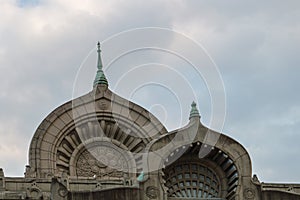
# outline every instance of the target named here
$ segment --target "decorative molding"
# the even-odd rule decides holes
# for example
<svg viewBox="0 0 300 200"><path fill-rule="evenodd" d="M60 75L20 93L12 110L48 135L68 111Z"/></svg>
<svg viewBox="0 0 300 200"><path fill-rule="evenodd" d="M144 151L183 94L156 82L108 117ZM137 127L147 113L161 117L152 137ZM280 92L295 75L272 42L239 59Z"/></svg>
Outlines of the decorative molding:
<svg viewBox="0 0 300 200"><path fill-rule="evenodd" d="M109 107L110 103L108 100L104 99L100 99L98 103L98 108L101 110L108 110L110 106Z"/></svg>
<svg viewBox="0 0 300 200"><path fill-rule="evenodd" d="M157 187L153 186L148 186L146 189L146 196L150 198L151 199L157 199L159 195L159 189Z"/></svg>
<svg viewBox="0 0 300 200"><path fill-rule="evenodd" d="M84 177L103 177L110 178L108 177L122 178L124 175L124 173L128 173L129 169L127 158L117 150L111 147L107 146L95 146L83 151L78 157L76 161L76 175Z"/></svg>
<svg viewBox="0 0 300 200"><path fill-rule="evenodd" d="M57 177L53 177L52 179L50 191L51 191L51 194L50 199L68 200L69 187L68 178L62 178L64 177L59 178Z"/></svg>
<svg viewBox="0 0 300 200"><path fill-rule="evenodd" d="M43 195L42 190L37 186L36 182L33 182L30 187L27 188L26 193L27 198L34 199L42 199Z"/></svg>
<svg viewBox="0 0 300 200"><path fill-rule="evenodd" d="M25 170L25 174L24 172L25 178L35 178L36 177L36 173L35 169L30 166L31 165L26 165Z"/></svg>
<svg viewBox="0 0 300 200"><path fill-rule="evenodd" d="M244 197L247 199L254 199L255 197L255 191L251 188L246 188L244 191Z"/></svg>
<svg viewBox="0 0 300 200"><path fill-rule="evenodd" d="M294 187L293 186L289 186L287 189L288 192L293 192L294 191Z"/></svg>
<svg viewBox="0 0 300 200"><path fill-rule="evenodd" d="M5 189L5 178L4 173L2 168L0 168L0 191L4 191Z"/></svg>

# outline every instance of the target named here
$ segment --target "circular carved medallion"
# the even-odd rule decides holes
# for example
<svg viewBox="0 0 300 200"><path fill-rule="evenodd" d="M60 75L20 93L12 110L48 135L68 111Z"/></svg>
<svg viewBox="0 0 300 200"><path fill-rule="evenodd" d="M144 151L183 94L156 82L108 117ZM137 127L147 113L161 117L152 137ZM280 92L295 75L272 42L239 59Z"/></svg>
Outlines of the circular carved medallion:
<svg viewBox="0 0 300 200"><path fill-rule="evenodd" d="M250 188L246 188L244 191L244 197L247 199L254 199L255 195L255 191L254 190Z"/></svg>
<svg viewBox="0 0 300 200"><path fill-rule="evenodd" d="M66 197L68 193L68 191L64 188L60 188L58 191L59 196L64 197Z"/></svg>

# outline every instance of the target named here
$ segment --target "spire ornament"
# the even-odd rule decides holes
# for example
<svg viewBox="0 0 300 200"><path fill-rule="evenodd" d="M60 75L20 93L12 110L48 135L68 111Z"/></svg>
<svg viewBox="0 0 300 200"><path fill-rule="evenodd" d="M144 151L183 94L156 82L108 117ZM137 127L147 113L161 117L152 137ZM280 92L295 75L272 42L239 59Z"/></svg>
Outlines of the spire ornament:
<svg viewBox="0 0 300 200"><path fill-rule="evenodd" d="M97 65L97 70L98 68L97 72L94 82L93 86L95 87L96 86L99 84L102 84L108 86L108 82L103 71L103 66L101 56L100 42L98 42L97 45L98 60Z"/></svg>
<svg viewBox="0 0 300 200"><path fill-rule="evenodd" d="M198 110L197 107L196 103L193 101L191 105L191 109L189 119L193 118L194 117L199 117L200 119L200 115Z"/></svg>

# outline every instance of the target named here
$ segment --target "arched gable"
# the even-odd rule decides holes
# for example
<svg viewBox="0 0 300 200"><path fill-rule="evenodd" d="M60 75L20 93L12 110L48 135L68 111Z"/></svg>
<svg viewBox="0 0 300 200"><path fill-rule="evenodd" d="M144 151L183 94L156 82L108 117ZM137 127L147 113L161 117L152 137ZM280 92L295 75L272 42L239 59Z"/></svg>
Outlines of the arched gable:
<svg viewBox="0 0 300 200"><path fill-rule="evenodd" d="M87 141L96 140L99 142L101 140L109 141L115 149L125 152L129 157L139 152L143 151L146 145L155 138L167 132L164 126L153 115L143 108L113 93L108 89L100 86L95 87L93 91L83 96L68 102L57 108L45 118L38 128L33 137L30 146L29 154L30 176L43 177L58 175L62 173L66 173L70 175L76 175L74 172L74 165L73 161L78 160L74 151L82 152L77 149Z"/></svg>
<svg viewBox="0 0 300 200"><path fill-rule="evenodd" d="M180 160L185 159L186 163L188 163L185 158L189 157L191 162L207 163L207 161L214 163L216 167L215 171L222 171L224 177L220 175L220 179L227 179L223 183L222 190L219 194L218 198L235 199L237 194L241 194L243 189L242 184L245 179L250 180L252 175L251 161L249 155L245 149L240 143L225 135L212 130L202 125L198 117L196 117L190 120L188 125L180 129L168 133L149 143L147 150L148 154L144 158L144 163L148 163L147 167L149 174L157 174L155 173L166 175L171 170L170 166L176 165ZM165 178L161 175L161 184L165 183ZM166 189L165 193L171 194L175 194L175 192L171 193ZM190 196L193 197L201 197L199 196ZM191 155L193 155L193 159L191 159ZM156 173L154 169L158 169ZM224 192L224 188L226 188L226 192Z"/></svg>

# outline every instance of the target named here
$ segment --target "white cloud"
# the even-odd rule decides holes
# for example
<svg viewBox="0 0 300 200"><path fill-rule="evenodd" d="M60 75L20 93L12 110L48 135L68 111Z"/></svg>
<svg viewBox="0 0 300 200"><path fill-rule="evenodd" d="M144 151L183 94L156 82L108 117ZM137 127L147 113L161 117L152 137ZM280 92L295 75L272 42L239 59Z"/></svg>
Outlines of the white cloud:
<svg viewBox="0 0 300 200"><path fill-rule="evenodd" d="M6 120L2 118L0 120L0 142L1 140L0 149L1 154L0 159L0 164L1 168L4 168L4 172L6 176L15 176L16 174L21 175L25 168L27 161L27 154L26 150L28 149L28 143L29 137L23 132L19 122L10 118Z"/></svg>

